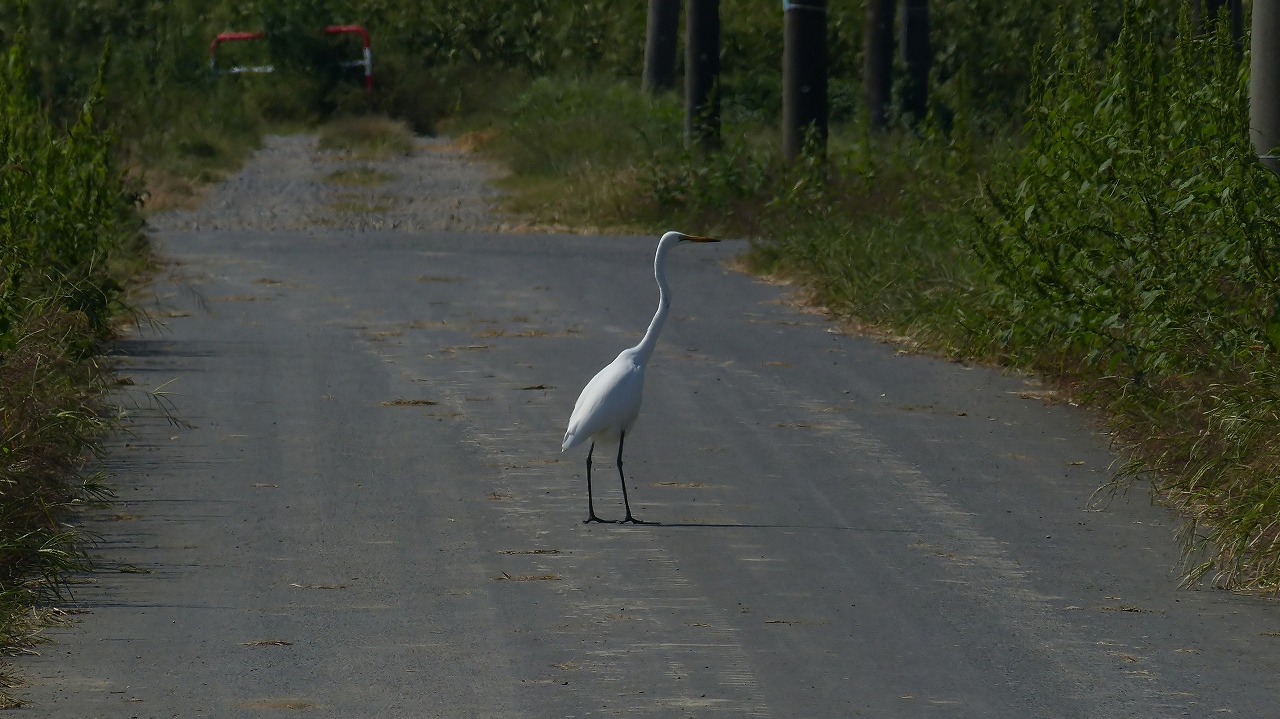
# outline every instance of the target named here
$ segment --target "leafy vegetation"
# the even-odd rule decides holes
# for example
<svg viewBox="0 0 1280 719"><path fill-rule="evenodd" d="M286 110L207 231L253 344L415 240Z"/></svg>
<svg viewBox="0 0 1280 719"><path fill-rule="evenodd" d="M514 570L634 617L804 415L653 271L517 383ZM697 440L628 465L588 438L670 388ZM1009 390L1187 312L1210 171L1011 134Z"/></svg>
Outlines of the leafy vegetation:
<svg viewBox="0 0 1280 719"><path fill-rule="evenodd" d="M1096 378L1099 396L1119 414L1122 432L1139 453L1129 472L1150 474L1162 496L1191 519L1187 539L1211 556L1192 567L1192 578L1219 567L1224 583L1239 587L1280 588L1280 499L1276 498L1277 373L1280 347L1280 256L1280 179L1258 162L1250 142L1247 76L1227 30L1198 39L1185 15L1171 48L1131 6L1121 36L1100 63L1093 58L1088 34L1057 46L1034 94L1027 146L1015 168L994 177L985 222L971 247L981 263L990 316L983 333L1011 361Z"/></svg>

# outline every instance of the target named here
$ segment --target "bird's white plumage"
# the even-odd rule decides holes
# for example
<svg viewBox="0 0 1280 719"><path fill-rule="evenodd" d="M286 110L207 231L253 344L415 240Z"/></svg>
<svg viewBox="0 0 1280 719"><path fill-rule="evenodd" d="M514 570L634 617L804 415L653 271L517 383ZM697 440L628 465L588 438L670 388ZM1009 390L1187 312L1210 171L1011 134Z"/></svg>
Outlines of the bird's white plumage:
<svg viewBox="0 0 1280 719"><path fill-rule="evenodd" d="M656 345L657 337L665 321L670 303L670 292L665 273L665 259L669 249L682 240L707 241L711 240L676 232L666 232L660 240L655 254L654 271L660 294L658 308L641 342L634 347L622 351L616 359L596 374L583 390L576 403L562 445L562 452L589 440L609 444L616 443L623 432L629 432L639 414L643 388L645 367Z"/></svg>
<svg viewBox="0 0 1280 719"><path fill-rule="evenodd" d="M562 451L570 449L589 439L605 444L617 443L621 432L629 432L639 414L644 380L644 365L637 363L635 348L629 348L594 376L582 391L575 405L562 446Z"/></svg>

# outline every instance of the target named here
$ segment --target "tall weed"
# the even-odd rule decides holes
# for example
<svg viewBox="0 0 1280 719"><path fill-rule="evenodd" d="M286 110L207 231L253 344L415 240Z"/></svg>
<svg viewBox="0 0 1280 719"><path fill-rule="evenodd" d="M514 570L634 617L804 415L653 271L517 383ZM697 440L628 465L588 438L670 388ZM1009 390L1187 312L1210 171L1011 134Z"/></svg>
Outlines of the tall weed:
<svg viewBox="0 0 1280 719"><path fill-rule="evenodd" d="M0 179L0 351L14 343L14 323L37 298L57 298L57 310L82 315L88 324L87 338L102 337L119 311L123 288L115 263L133 252L140 226L135 209L136 193L126 184L111 153L112 133L99 127L95 115L103 99L106 58L79 118L65 134L58 133L27 91L28 80L24 41L21 35L8 51L5 65L0 70L0 152L4 159Z"/></svg>

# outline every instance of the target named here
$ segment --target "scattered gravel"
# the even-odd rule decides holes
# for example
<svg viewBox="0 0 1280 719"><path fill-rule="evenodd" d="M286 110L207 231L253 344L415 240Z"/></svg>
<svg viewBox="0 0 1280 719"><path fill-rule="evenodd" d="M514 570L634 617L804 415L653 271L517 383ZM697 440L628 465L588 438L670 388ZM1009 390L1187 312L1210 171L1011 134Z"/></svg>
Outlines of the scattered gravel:
<svg viewBox="0 0 1280 719"><path fill-rule="evenodd" d="M412 155L378 160L363 159L346 152L318 150L316 135L266 136L263 146L239 172L212 188L198 210L168 210L150 215L149 224L155 231L235 230L295 230L319 227L348 230L422 230L485 231L503 227L493 202L501 193L486 183L501 174L493 165L480 161L442 139L417 139Z"/></svg>

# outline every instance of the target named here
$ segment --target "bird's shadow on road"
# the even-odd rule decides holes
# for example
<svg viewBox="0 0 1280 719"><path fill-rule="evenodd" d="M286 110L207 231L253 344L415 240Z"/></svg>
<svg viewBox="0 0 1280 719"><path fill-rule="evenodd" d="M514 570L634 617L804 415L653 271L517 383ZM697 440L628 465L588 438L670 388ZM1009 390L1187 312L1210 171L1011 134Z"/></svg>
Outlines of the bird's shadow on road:
<svg viewBox="0 0 1280 719"><path fill-rule="evenodd" d="M727 528L790 529L831 530L890 533L916 533L917 530L909 529L854 527L831 525L774 524L724 523L700 522L653 522L647 521L636 525L660 528Z"/></svg>

